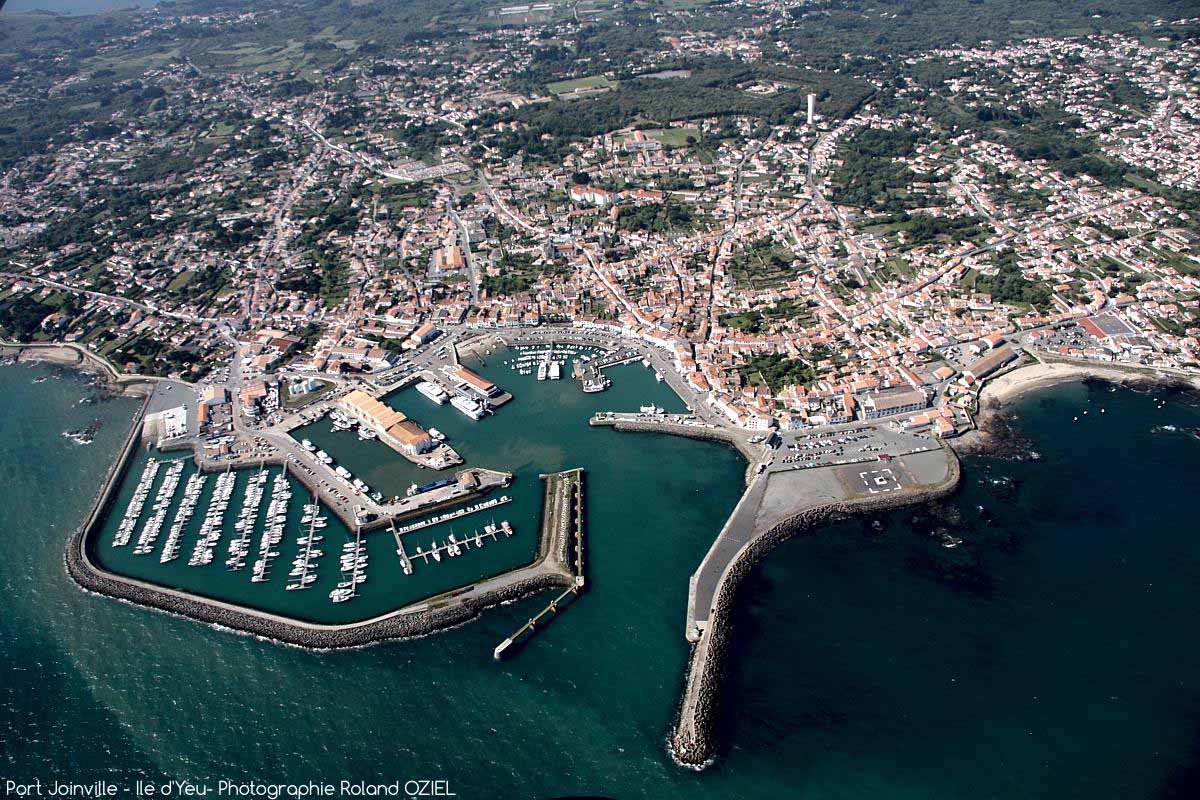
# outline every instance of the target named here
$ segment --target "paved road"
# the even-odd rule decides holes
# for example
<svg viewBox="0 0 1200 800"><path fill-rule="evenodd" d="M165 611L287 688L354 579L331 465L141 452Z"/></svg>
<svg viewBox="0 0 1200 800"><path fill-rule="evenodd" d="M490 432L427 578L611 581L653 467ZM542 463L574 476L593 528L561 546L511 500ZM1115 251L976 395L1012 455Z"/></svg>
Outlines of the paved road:
<svg viewBox="0 0 1200 800"><path fill-rule="evenodd" d="M45 286L96 299L105 300L141 310L147 313L194 324L207 323L216 324L219 320L214 318L189 315L162 309L150 304L124 297L76 287L63 283L22 273L0 272L0 276L7 279L32 281ZM28 269L28 265L20 262L12 261L18 266Z"/></svg>

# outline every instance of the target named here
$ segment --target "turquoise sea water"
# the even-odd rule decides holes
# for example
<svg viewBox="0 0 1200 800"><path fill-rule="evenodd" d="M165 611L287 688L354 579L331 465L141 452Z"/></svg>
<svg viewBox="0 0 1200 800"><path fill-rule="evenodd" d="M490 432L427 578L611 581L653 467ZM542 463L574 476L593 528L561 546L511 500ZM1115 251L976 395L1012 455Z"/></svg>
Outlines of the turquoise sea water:
<svg viewBox="0 0 1200 800"><path fill-rule="evenodd" d="M936 512L911 510L842 524L783 545L754 575L741 596L719 762L701 775L674 768L662 749L688 654L681 635L687 578L739 493L741 464L731 451L715 445L613 432L581 432L575 444L545 441L545 429L526 430L530 459L589 460L591 589L509 662L493 663L490 649L545 601L541 598L492 611L476 623L433 637L350 652L315 654L267 643L79 592L62 569L63 541L86 513L97 480L118 447L134 408L130 400L78 407L87 387L70 375L33 385L50 367L0 367L0 473L8 500L0 510L0 775L16 778L110 779L125 786L140 778L303 780L446 778L459 797L548 797L570 793L602 793L617 797L1015 798L1196 796L1200 726L1200 646L1194 634L1200 551L1193 512L1200 441L1155 425L1200 425L1200 412L1174 397L1160 410L1148 395L1075 385L1050 390L1018 404L1022 424L1044 458L1029 463L969 458L963 491ZM59 434L99 417L106 423L91 446L77 446ZM643 457L611 458L622 438L644 443ZM941 527L965 541L951 551L931 535Z"/></svg>

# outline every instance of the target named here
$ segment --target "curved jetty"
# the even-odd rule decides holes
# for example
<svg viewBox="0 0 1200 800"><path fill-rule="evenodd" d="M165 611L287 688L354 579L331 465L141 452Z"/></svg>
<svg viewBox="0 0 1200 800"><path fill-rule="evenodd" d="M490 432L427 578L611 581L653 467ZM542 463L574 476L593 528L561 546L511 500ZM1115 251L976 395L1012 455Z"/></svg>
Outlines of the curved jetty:
<svg viewBox="0 0 1200 800"><path fill-rule="evenodd" d="M686 629L687 638L694 643L677 721L668 741L672 756L683 765L700 768L710 763L714 753L713 734L730 631L730 614L739 584L755 563L780 542L797 533L844 516L929 501L949 494L957 487L960 477L959 461L949 448L935 446L883 461L870 460L803 470L765 469L753 479L690 582Z"/></svg>

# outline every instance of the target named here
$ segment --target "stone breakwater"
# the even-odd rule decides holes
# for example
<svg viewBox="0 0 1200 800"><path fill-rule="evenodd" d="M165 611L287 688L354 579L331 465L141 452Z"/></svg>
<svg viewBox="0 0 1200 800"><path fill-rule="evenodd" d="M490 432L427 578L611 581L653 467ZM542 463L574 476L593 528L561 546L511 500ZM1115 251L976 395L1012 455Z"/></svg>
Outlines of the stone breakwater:
<svg viewBox="0 0 1200 800"><path fill-rule="evenodd" d="M146 403L133 422L119 458L114 462L96 496L87 519L69 537L65 557L66 571L82 589L212 625L217 625L278 642L313 649L357 648L383 641L421 637L469 622L488 608L515 601L543 590L572 586L574 579L568 568L554 557L568 548L566 536L544 531L536 564L440 595L373 619L342 625L324 625L308 623L195 595L112 573L100 567L89 558L88 547L95 531L102 523L140 440Z"/></svg>
<svg viewBox="0 0 1200 800"><path fill-rule="evenodd" d="M762 455L746 439L722 428L710 426L687 425L661 420L634 420L594 418L588 423L593 426L609 426L618 431L644 432L666 434L697 440L724 443L736 449L748 463L746 478L747 483L751 480L753 467Z"/></svg>
<svg viewBox="0 0 1200 800"><path fill-rule="evenodd" d="M947 450L948 472L946 479L938 485L890 494L832 503L804 510L776 525L747 543L723 575L706 629L692 651L676 724L668 739L668 752L679 765L694 769L702 769L711 764L715 754L714 730L720 707L720 696L731 637L731 614L739 585L755 565L778 544L799 533L853 515L930 502L951 494L958 487L962 468L953 453Z"/></svg>

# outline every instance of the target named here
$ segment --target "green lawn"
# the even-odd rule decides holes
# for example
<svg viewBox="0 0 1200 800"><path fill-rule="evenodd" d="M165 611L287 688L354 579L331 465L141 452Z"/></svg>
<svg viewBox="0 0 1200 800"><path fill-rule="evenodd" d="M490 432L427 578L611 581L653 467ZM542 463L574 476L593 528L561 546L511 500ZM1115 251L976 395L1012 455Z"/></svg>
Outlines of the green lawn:
<svg viewBox="0 0 1200 800"><path fill-rule="evenodd" d="M591 76L577 79L548 83L546 89L555 95L567 94L584 89L592 89L603 88L616 89L619 84L603 76Z"/></svg>

